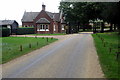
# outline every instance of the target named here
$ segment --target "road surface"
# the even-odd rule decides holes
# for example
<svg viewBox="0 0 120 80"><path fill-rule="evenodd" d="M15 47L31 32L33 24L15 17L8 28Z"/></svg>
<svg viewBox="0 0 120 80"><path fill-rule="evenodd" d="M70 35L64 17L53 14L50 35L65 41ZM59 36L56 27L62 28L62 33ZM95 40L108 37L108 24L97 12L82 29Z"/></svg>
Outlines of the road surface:
<svg viewBox="0 0 120 80"><path fill-rule="evenodd" d="M64 37L64 38L57 41L51 44L40 49L34 51L28 54L14 60L2 65L2 77L5 78L103 78L103 74L101 68L99 64L98 58L93 42L92 36L89 34L72 34L74 35L69 35Z"/></svg>

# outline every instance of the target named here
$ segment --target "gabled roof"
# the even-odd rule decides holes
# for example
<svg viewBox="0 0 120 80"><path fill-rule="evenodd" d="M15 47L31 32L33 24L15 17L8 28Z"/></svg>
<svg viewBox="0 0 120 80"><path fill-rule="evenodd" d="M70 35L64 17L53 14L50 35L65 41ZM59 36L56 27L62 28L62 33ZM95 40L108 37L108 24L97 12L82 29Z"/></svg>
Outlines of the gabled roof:
<svg viewBox="0 0 120 80"><path fill-rule="evenodd" d="M0 20L0 25L11 25L15 22L17 21L13 20Z"/></svg>
<svg viewBox="0 0 120 80"><path fill-rule="evenodd" d="M46 11L45 11L50 18L53 19L53 13Z"/></svg>
<svg viewBox="0 0 120 80"><path fill-rule="evenodd" d="M50 21L45 18L41 18L35 23L50 23Z"/></svg>
<svg viewBox="0 0 120 80"><path fill-rule="evenodd" d="M53 13L54 19L56 21L60 21L60 13Z"/></svg>
<svg viewBox="0 0 120 80"><path fill-rule="evenodd" d="M34 19L35 19L40 12L25 12L22 19L22 22L32 22L33 20ZM60 13L53 13L46 11L45 11L50 18L56 21L60 21Z"/></svg>
<svg viewBox="0 0 120 80"><path fill-rule="evenodd" d="M35 19L36 18L39 13L40 12L25 12L22 19L22 22L32 22L34 18Z"/></svg>

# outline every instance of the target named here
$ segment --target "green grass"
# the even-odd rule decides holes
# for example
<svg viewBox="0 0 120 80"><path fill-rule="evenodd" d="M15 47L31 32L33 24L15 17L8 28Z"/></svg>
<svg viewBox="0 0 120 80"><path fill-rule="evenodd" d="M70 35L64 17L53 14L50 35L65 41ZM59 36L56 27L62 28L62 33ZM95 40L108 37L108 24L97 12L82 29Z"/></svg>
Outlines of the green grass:
<svg viewBox="0 0 120 80"><path fill-rule="evenodd" d="M43 36L52 36L57 35L55 36L60 35L66 35L66 33L56 33L54 34L28 34L31 35Z"/></svg>
<svg viewBox="0 0 120 80"><path fill-rule="evenodd" d="M1 44L3 45L0 45L1 48L2 46L2 63L5 63L13 59L23 55L34 50L42 47L49 44L50 43L51 43L57 40L58 39L48 38L48 42L47 43L47 38L38 38L24 37L3 37L2 39L2 43L0 43ZM22 45L23 50L21 52L20 49L20 45ZM31 43L31 47L30 49L30 45Z"/></svg>
<svg viewBox="0 0 120 80"><path fill-rule="evenodd" d="M118 42L120 39L120 35L119 35L116 33L96 33L98 34L94 34L92 35L94 39L95 44L99 58L100 63L103 71L106 78L120 78L120 73L119 75L120 70L119 63L119 59L116 58L116 52L118 52L118 44L119 46ZM110 48L112 49L110 53ZM101 40L101 38L103 39L105 40Z"/></svg>

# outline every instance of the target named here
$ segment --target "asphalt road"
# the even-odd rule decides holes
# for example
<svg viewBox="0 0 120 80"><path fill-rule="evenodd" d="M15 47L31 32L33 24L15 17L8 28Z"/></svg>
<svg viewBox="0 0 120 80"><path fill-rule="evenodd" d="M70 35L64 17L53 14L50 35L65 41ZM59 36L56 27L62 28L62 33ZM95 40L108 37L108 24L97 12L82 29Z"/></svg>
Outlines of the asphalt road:
<svg viewBox="0 0 120 80"><path fill-rule="evenodd" d="M5 78L103 78L103 74L100 67L97 55L93 42L92 36L89 34L76 34L72 35L69 35L49 45L37 50L30 53L14 60L2 65L2 77Z"/></svg>

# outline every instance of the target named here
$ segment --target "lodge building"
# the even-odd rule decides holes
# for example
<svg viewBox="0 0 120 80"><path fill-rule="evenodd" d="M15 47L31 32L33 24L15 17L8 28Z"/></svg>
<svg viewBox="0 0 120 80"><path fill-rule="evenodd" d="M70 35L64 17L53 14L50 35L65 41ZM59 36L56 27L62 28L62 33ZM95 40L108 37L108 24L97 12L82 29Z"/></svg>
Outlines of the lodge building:
<svg viewBox="0 0 120 80"><path fill-rule="evenodd" d="M45 10L46 6L44 5L42 5L42 10L39 12L26 12L25 10L23 17L21 21L22 21L22 26L25 27L34 27L35 29L35 33L42 34L47 34L60 33L65 32L65 22L61 13L55 13L49 12Z"/></svg>

